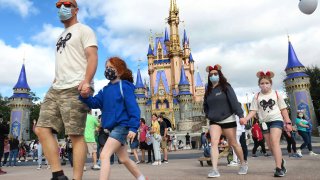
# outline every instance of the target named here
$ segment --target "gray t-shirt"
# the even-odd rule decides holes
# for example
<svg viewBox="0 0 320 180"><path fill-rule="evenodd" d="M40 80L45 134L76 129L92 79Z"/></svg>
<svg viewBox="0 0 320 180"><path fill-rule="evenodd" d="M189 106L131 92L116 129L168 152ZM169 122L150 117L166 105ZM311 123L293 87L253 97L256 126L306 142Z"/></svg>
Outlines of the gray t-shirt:
<svg viewBox="0 0 320 180"><path fill-rule="evenodd" d="M221 87L219 86L216 87L212 89L211 93L204 98L204 102L203 106L206 116L210 121L217 122L221 121L225 119L234 114L235 114L240 118L244 117L243 116L243 111L233 89L230 85L227 85L227 89L226 93L222 91Z"/></svg>

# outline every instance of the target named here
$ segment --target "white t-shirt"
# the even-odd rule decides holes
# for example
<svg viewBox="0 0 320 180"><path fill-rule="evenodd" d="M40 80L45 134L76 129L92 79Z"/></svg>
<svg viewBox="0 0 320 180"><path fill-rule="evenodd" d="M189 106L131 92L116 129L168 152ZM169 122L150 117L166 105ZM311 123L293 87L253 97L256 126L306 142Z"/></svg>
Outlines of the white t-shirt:
<svg viewBox="0 0 320 180"><path fill-rule="evenodd" d="M53 84L53 89L66 89L74 87L79 85L81 81L83 81L85 77L86 70L87 64L87 59L85 53L85 48L92 46L97 46L97 40L93 30L89 27L80 23L77 23L73 25L65 29L65 30L59 37L56 46L56 51L55 56L56 54L55 75L55 81Z"/></svg>
<svg viewBox="0 0 320 180"><path fill-rule="evenodd" d="M283 109L287 108L287 106L283 98L278 94L273 90L268 94L259 93L255 95L252 101L250 109L251 110L257 111L260 121L264 122L279 121L283 121L283 118L280 110Z"/></svg>

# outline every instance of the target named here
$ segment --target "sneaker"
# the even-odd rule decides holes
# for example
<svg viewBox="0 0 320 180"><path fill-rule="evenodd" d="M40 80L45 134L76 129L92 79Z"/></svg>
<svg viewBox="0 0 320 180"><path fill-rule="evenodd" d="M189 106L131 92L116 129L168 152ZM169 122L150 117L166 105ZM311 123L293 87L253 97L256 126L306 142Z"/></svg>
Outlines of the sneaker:
<svg viewBox="0 0 320 180"><path fill-rule="evenodd" d="M100 170L100 166L99 165L95 165L91 168L94 170Z"/></svg>
<svg viewBox="0 0 320 180"><path fill-rule="evenodd" d="M312 151L310 151L309 154L311 156L317 156L319 154L317 154Z"/></svg>
<svg viewBox="0 0 320 180"><path fill-rule="evenodd" d="M145 161L140 161L140 163L145 163Z"/></svg>
<svg viewBox="0 0 320 180"><path fill-rule="evenodd" d="M36 160L33 160L33 162L36 162Z"/></svg>
<svg viewBox="0 0 320 180"><path fill-rule="evenodd" d="M20 159L19 161L18 159L18 163L21 163Z"/></svg>
<svg viewBox="0 0 320 180"><path fill-rule="evenodd" d="M62 176L60 176L56 178L51 178L51 180L68 180L68 177L64 175Z"/></svg>
<svg viewBox="0 0 320 180"><path fill-rule="evenodd" d="M285 176L285 174L282 169L278 168L276 168L274 173L274 177L281 177Z"/></svg>
<svg viewBox="0 0 320 180"><path fill-rule="evenodd" d="M37 170L40 170L42 166L40 165L38 165Z"/></svg>
<svg viewBox="0 0 320 180"><path fill-rule="evenodd" d="M26 162L28 162L27 158L25 161Z"/></svg>
<svg viewBox="0 0 320 180"><path fill-rule="evenodd" d="M86 168L86 166L84 166L83 171L84 171L88 170Z"/></svg>
<svg viewBox="0 0 320 180"><path fill-rule="evenodd" d="M255 154L252 154L252 157L259 157Z"/></svg>
<svg viewBox="0 0 320 180"><path fill-rule="evenodd" d="M238 174L240 175L244 175L247 174L248 169L248 165L246 164L242 164L240 167Z"/></svg>
<svg viewBox="0 0 320 180"><path fill-rule="evenodd" d="M139 164L140 164L140 161L139 160L134 163Z"/></svg>
<svg viewBox="0 0 320 180"><path fill-rule="evenodd" d="M234 167L240 165L238 163L234 161L230 161L230 163L226 166L230 167Z"/></svg>
<svg viewBox="0 0 320 180"><path fill-rule="evenodd" d="M301 158L303 156L301 150L299 148L297 151L297 153Z"/></svg>
<svg viewBox="0 0 320 180"><path fill-rule="evenodd" d="M220 177L220 172L219 174L218 170L211 170L213 171L209 172L208 177L211 178Z"/></svg>
<svg viewBox="0 0 320 180"><path fill-rule="evenodd" d="M161 165L162 164L161 161L158 161L158 165Z"/></svg>
<svg viewBox="0 0 320 180"><path fill-rule="evenodd" d="M282 160L281 167L281 171L282 169L283 173L287 173L287 169L285 168L286 162L283 158Z"/></svg>
<svg viewBox="0 0 320 180"><path fill-rule="evenodd" d="M47 165L47 169L51 169L51 166L49 165Z"/></svg>
<svg viewBox="0 0 320 180"><path fill-rule="evenodd" d="M265 157L269 157L270 155L267 153L264 154Z"/></svg>
<svg viewBox="0 0 320 180"><path fill-rule="evenodd" d="M169 160L164 160L160 162L165 163L166 163L167 165L168 161Z"/></svg>
<svg viewBox="0 0 320 180"><path fill-rule="evenodd" d="M154 165L159 165L158 161L156 161L151 164L153 165L156 166Z"/></svg>

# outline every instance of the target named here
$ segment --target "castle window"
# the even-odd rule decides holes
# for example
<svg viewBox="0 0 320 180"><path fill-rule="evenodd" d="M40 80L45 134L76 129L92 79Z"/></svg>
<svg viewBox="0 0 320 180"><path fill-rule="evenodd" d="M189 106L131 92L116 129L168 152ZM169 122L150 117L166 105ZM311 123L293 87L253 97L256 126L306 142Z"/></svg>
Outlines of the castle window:
<svg viewBox="0 0 320 180"><path fill-rule="evenodd" d="M164 102L166 106L166 108L169 108L169 103L167 99L165 99Z"/></svg>
<svg viewBox="0 0 320 180"><path fill-rule="evenodd" d="M156 109L159 109L159 106L161 102L162 101L158 100L156 102Z"/></svg>

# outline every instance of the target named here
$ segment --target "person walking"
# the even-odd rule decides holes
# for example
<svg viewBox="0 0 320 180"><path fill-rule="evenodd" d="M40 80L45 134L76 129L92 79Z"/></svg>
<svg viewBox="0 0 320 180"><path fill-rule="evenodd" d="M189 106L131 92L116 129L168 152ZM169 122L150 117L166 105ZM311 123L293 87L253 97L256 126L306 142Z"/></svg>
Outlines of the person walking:
<svg viewBox="0 0 320 180"><path fill-rule="evenodd" d="M105 68L105 76L110 82L93 97L83 93L81 93L80 100L85 103L91 108L94 109L98 108L102 110L102 127L109 130L110 132L109 136L104 146L100 155L101 164L100 179L101 180L109 179L110 175L110 157L115 153L116 153L121 163L125 165L132 175L139 180L144 180L145 178L137 166L129 157L126 144L127 136L132 143L139 127L140 117L140 110L135 98L136 98L134 93L135 87L133 84L133 79L131 70L127 68L126 62L118 57L111 57L106 61Z"/></svg>
<svg viewBox="0 0 320 180"><path fill-rule="evenodd" d="M188 132L187 133L185 136L186 142L186 147L187 149L191 149L190 142L190 136Z"/></svg>
<svg viewBox="0 0 320 180"><path fill-rule="evenodd" d="M8 124L4 123L3 119L3 115L1 113L0 116L0 175L8 173L7 172L2 170L2 165L1 161L4 153L4 147L5 135L9 133L9 128Z"/></svg>
<svg viewBox="0 0 320 180"><path fill-rule="evenodd" d="M85 141L87 145L89 157L90 155L92 158L93 164L92 169L95 170L100 170L100 166L98 165L97 164L97 145L95 135L97 132L99 125L99 123L97 119L92 115L91 116L91 112L90 111L87 115L85 130L84 137L85 135Z"/></svg>
<svg viewBox="0 0 320 180"><path fill-rule="evenodd" d="M83 169L86 157L86 145L83 134L84 134L86 115L89 108L78 99L79 93L92 93L93 84L92 80L96 71L97 65L97 39L92 29L84 24L78 22L77 17L79 10L76 0L59 0L56 4L58 11L58 16L65 29L57 39L55 57L56 62L55 71L55 77L52 85L48 91L41 106L39 117L35 131L42 145L43 151L51 166L52 176L53 180L57 179L62 180L69 179L64 174L60 162L58 151L58 145L53 134L65 130L65 134L70 136L73 144L74 165L73 168L73 179L82 179L83 173Z"/></svg>
<svg viewBox="0 0 320 180"><path fill-rule="evenodd" d="M240 118L243 118L243 111L241 107L238 102L235 92L222 73L220 65L215 65L214 67L210 66L207 67L208 77L208 85L205 93L204 100L203 108L205 113L205 116L209 119L210 127L209 129L211 138L211 153L212 169L210 173L209 171L208 177L219 177L220 175L217 167L218 163L219 152L218 150L219 140L222 133L227 137L230 146L234 149L237 156L240 160L240 168L238 172L239 175L247 174L248 166L245 161L243 156L243 152L241 146L237 143L236 136L236 128L237 126L235 114Z"/></svg>
<svg viewBox="0 0 320 180"><path fill-rule="evenodd" d="M7 163L8 158L10 153L10 149L9 138L7 137L5 137L4 142L4 156L2 166L5 166Z"/></svg>
<svg viewBox="0 0 320 180"><path fill-rule="evenodd" d="M286 161L282 158L282 154L280 146L280 140L283 127L287 131L292 131L292 126L291 121L289 117L286 104L284 100L278 93L278 92L272 89L272 78L274 77L274 73L270 71L265 72L259 71L257 74L258 80L258 84L261 90L260 92L256 93L252 101L249 114L239 122L246 124L248 120L254 117L257 112L261 123L263 134L269 148L274 156L276 169L275 168L274 175L276 177L283 177L287 171L285 167Z"/></svg>
<svg viewBox="0 0 320 180"><path fill-rule="evenodd" d="M160 131L161 139L162 139L160 143L160 146L163 153L163 160L160 162L164 163L168 163L168 151L167 140L168 130L166 122L163 120L163 116L161 115L159 115L158 120L159 118L160 127Z"/></svg>
<svg viewBox="0 0 320 180"><path fill-rule="evenodd" d="M304 142L303 143L297 151L297 153L301 158L302 156L302 150L306 147L307 147L309 151L309 155L313 156L317 156L319 154L317 154L312 151L311 134L312 133L308 132L308 129L312 129L311 128L310 122L306 120L304 113L304 111L300 110L298 110L297 113L297 117L295 122L298 130L298 133L302 138Z"/></svg>
<svg viewBox="0 0 320 180"><path fill-rule="evenodd" d="M257 118L254 118L254 119L251 131L252 133L252 137L254 142L254 146L252 150L252 157L257 157L256 152L258 147L260 146L261 148L261 150L264 155L264 156L268 156L268 155L265 148L265 141L260 127L259 122Z"/></svg>
<svg viewBox="0 0 320 180"><path fill-rule="evenodd" d="M16 166L17 159L19 151L19 140L17 138L19 137L15 137L15 138L11 135L9 135L10 151L9 160L9 164L6 166L12 166L12 158L13 160L13 166Z"/></svg>
<svg viewBox="0 0 320 180"><path fill-rule="evenodd" d="M155 161L151 164L154 165L161 165L161 159L160 144L161 140L160 129L160 124L159 126L158 118L157 114L153 114L152 116L151 127L150 133L152 134L152 143L155 157Z"/></svg>
<svg viewBox="0 0 320 180"><path fill-rule="evenodd" d="M140 122L139 133L140 133L139 140L139 144L141 151L141 161L139 162L144 163L145 163L145 151L148 150L147 138L146 137L148 129L148 126L147 126L144 118L140 118Z"/></svg>

